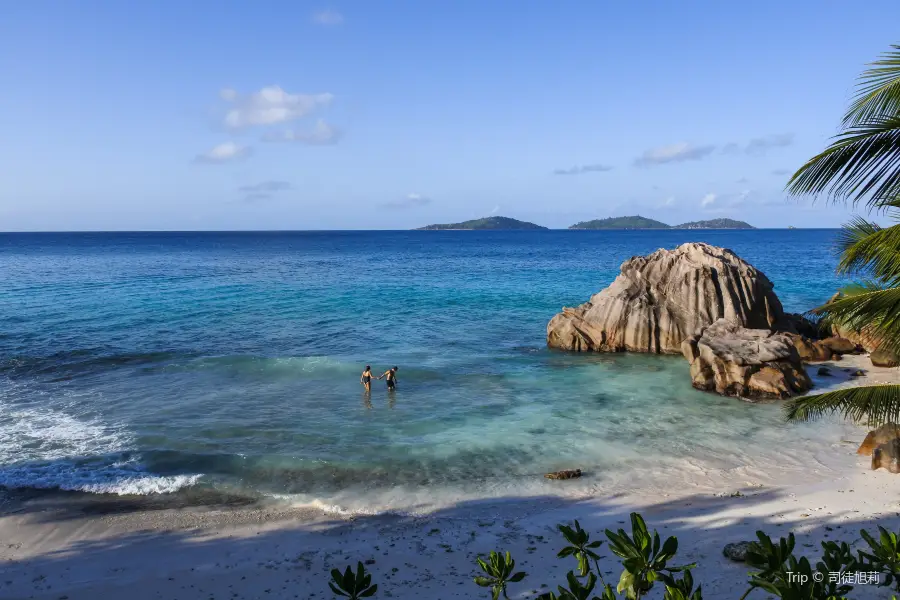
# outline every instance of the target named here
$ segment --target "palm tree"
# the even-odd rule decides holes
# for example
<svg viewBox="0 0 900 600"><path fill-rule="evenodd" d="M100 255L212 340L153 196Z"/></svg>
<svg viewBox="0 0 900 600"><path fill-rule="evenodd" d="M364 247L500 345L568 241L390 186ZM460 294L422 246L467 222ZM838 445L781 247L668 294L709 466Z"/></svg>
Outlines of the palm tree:
<svg viewBox="0 0 900 600"><path fill-rule="evenodd" d="M789 180L786 191L794 195L823 195L831 201L865 206L868 211L890 215L893 220L900 221L900 45L893 45L891 50L870 66L860 78L856 95L842 122L841 131L828 148L805 163ZM858 283L843 289L841 297L813 311L827 323L862 332L879 341L879 348L900 354L900 224L884 228L861 217L856 217L844 227L838 244L840 259L837 272L857 277ZM900 422L900 385L877 385L841 390L795 399L785 404L786 418L792 421L811 420L830 413L840 413L845 417L875 426L888 422Z"/></svg>

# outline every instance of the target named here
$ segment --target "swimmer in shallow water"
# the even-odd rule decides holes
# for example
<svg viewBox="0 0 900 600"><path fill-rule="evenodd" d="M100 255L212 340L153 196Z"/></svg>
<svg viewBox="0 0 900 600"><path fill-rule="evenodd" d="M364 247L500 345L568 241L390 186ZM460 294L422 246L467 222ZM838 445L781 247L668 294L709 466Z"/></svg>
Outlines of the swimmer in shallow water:
<svg viewBox="0 0 900 600"><path fill-rule="evenodd" d="M389 370L384 373L378 377L379 380L385 378L387 379L387 389L390 391L394 391L396 388L396 373L399 367L395 366Z"/></svg>
<svg viewBox="0 0 900 600"><path fill-rule="evenodd" d="M373 377L370 365L366 365L366 366L360 378L360 383L364 386L367 393L371 392L371 381Z"/></svg>

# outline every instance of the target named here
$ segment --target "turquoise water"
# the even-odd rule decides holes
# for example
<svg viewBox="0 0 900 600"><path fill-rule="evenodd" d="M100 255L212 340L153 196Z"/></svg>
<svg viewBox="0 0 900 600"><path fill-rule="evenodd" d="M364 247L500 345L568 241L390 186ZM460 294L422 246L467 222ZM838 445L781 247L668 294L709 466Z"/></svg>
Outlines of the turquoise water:
<svg viewBox="0 0 900 600"><path fill-rule="evenodd" d="M545 324L561 306L579 304L611 281L626 258L691 240L727 246L769 275L787 311L804 311L835 292L833 230L761 230L755 231L319 232L273 233L0 234L0 485L143 494L207 488L369 509L408 507L461 496L542 493L544 471L580 466L588 475L570 490L585 492L627 483L629 470L655 475L677 468L728 469L763 465L784 440L816 440L817 428L782 426L776 406L754 405L697 392L689 386L687 363L677 357L566 354L545 349ZM365 363L377 372L399 365L397 392L390 395L379 381L367 397L357 381Z"/></svg>

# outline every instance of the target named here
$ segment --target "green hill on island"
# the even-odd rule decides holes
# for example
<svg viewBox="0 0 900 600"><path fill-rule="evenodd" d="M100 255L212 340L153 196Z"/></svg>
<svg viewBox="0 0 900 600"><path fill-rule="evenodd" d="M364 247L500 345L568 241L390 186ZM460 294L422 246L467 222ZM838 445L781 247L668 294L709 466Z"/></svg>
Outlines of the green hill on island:
<svg viewBox="0 0 900 600"><path fill-rule="evenodd" d="M578 223L569 227L569 229L668 229L670 226L659 221L639 216L628 216L626 217L613 217L602 219L597 219Z"/></svg>
<svg viewBox="0 0 900 600"><path fill-rule="evenodd" d="M756 229L753 226L743 221L726 218L716 218L716 219L696 221L686 223L673 227L679 229Z"/></svg>
<svg viewBox="0 0 900 600"><path fill-rule="evenodd" d="M744 221L725 218L719 218L708 220L694 221L673 226L651 219L639 216L629 216L627 217L613 217L582 222L572 225L568 229L585 229L596 230L613 229L617 230L626 229L756 229Z"/></svg>
<svg viewBox="0 0 900 600"><path fill-rule="evenodd" d="M434 224L419 228L416 230L546 230L547 228L536 224L500 216L494 216L485 218L471 220L458 223L446 224Z"/></svg>

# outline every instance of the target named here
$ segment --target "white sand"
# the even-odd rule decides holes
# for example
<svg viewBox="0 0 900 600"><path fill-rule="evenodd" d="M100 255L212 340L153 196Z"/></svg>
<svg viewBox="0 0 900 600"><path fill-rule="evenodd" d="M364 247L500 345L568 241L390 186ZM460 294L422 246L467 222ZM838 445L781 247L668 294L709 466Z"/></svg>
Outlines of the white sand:
<svg viewBox="0 0 900 600"><path fill-rule="evenodd" d="M119 506L112 515L85 514L79 503L65 499L9 501L0 510L0 598L92 599L332 598L327 586L328 570L366 560L380 590L375 598L422 599L490 597L472 583L475 557L494 549L510 550L528 577L512 589L511 597L530 597L545 590L540 584L560 582L572 563L554 558L562 542L555 525L576 519L599 540L605 528L627 527L628 513L639 510L653 529L679 538L679 562L699 562L695 575L708 599L739 598L746 588L746 566L724 559L721 548L728 542L752 539L759 528L776 537L795 532L799 551L817 557L820 541L833 538L861 544L858 530L879 524L900 531L900 476L869 470L869 458L854 453L866 430L849 426L846 439L834 441L834 452L810 468L809 480L797 485L794 473L767 473L756 482L744 470L735 475L701 471L687 480L670 482L668 495L639 489L618 497L597 497L584 501L549 498L503 502L469 502L420 518L382 517L336 518L289 508L146 510L146 506ZM864 357L849 357L833 365L833 386L900 381L897 369L872 369ZM858 586L854 598L889 598L885 588ZM606 551L602 565L615 582L621 569ZM851 381L846 370L863 367L868 376ZM740 480L743 496L731 496ZM768 597L758 590L750 598Z"/></svg>

